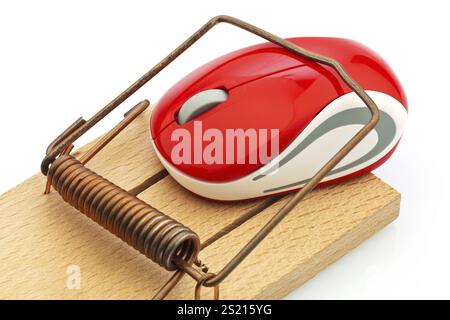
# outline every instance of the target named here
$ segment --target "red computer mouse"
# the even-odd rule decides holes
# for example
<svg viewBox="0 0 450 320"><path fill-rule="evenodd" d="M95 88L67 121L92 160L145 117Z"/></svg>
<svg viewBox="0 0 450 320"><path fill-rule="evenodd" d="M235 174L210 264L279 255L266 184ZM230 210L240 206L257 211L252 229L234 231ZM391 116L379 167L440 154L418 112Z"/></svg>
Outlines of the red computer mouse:
<svg viewBox="0 0 450 320"><path fill-rule="evenodd" d="M151 118L151 134L154 147L159 158L172 177L187 189L206 198L229 201L256 198L298 190L370 119L370 112L364 104L331 68L300 58L273 43L263 43L230 53L212 61L192 72L172 87L156 105ZM407 103L405 94L396 76L383 59L366 47L354 41L335 38L293 38L288 40L305 49L337 60L357 83L368 93L380 109L380 120L375 129L323 179L322 183L336 182L361 175L378 167L390 157L400 139L407 116Z"/></svg>

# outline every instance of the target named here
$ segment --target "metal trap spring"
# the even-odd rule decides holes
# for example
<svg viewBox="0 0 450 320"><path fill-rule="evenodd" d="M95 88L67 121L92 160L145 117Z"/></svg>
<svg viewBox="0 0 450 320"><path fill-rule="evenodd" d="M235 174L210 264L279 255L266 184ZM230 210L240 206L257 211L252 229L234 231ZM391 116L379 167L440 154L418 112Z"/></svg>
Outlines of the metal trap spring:
<svg viewBox="0 0 450 320"><path fill-rule="evenodd" d="M167 270L171 271L176 269L175 260L180 258L190 265L196 258L200 248L200 240L196 233L177 221L162 213L136 197L85 167L80 161L69 155L62 155L51 165L48 175L52 185L65 201L87 216Z"/></svg>

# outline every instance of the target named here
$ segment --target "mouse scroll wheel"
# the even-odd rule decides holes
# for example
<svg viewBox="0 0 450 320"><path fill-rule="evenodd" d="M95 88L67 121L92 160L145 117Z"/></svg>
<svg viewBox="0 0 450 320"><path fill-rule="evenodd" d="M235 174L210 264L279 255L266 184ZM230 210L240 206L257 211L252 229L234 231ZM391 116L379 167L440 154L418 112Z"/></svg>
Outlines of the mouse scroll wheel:
<svg viewBox="0 0 450 320"><path fill-rule="evenodd" d="M182 106L178 114L177 121L179 124L183 124L206 112L207 111L221 103L227 100L228 96L228 91L221 89L212 89L208 90L202 91L194 95L185 102Z"/></svg>

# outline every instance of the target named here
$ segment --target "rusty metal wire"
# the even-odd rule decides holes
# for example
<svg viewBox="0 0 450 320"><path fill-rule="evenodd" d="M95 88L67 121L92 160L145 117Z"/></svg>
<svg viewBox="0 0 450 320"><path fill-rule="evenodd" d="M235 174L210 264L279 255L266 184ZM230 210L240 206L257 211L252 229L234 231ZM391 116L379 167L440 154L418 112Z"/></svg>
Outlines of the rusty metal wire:
<svg viewBox="0 0 450 320"><path fill-rule="evenodd" d="M182 259L189 264L196 260L200 247L198 235L187 227L164 214L102 177L85 167L80 161L69 155L63 155L54 161L48 173L52 185L65 201L143 254L169 271L174 270L178 267L174 264L175 258Z"/></svg>

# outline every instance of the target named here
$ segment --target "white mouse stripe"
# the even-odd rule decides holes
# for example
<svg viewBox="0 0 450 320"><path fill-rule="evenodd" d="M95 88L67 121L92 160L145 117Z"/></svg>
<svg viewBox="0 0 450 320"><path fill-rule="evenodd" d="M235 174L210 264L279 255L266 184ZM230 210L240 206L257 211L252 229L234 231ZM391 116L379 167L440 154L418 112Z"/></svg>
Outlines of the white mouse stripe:
<svg viewBox="0 0 450 320"><path fill-rule="evenodd" d="M293 150L280 160L278 169L275 167L270 168L265 172L253 178L253 180L258 180L265 177L275 170L279 170L284 165L296 157L297 155L322 136L331 131L337 128L352 125L364 125L369 121L371 116L370 111L366 108L354 108L339 112L326 120L316 128L297 146ZM375 129L378 135L378 140L375 146L365 154L348 164L333 169L328 175L332 175L356 166L369 160L381 152L391 143L395 136L396 130L395 122L389 114L381 110L380 113L380 119ZM264 191L265 193L279 191L288 188L304 184L310 179L306 179L294 183L270 189Z"/></svg>

